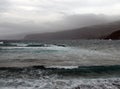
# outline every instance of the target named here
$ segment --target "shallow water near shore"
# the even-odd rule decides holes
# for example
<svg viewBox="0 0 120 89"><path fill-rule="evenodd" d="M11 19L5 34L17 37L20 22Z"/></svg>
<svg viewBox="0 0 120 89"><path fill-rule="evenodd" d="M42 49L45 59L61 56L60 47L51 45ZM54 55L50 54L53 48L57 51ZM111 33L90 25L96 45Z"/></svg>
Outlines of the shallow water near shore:
<svg viewBox="0 0 120 89"><path fill-rule="evenodd" d="M7 45L0 45L0 89L53 89L119 89L120 87L120 45L120 41L115 41L95 40L72 40L64 41L66 40L60 41L51 41L29 42L8 42Z"/></svg>
<svg viewBox="0 0 120 89"><path fill-rule="evenodd" d="M38 42L32 42L32 44L34 43L34 45L35 46L25 46L30 44L30 42L9 42L13 45L18 44L15 46L0 46L0 66L13 66L17 67L26 66L43 65L50 66L84 66L89 65L87 66L100 65L119 65L120 63L120 49L119 44L120 46L120 41L114 41L96 40L74 40L68 41L54 41ZM44 44L46 45L39 45L37 44ZM38 45L36 46L35 45L36 44Z"/></svg>
<svg viewBox="0 0 120 89"><path fill-rule="evenodd" d="M88 67L82 66L81 68L81 66L77 68L68 69L64 68L47 68L43 66L24 67L23 68L9 67L4 67L0 68L0 88L3 89L40 89L119 89L120 87L120 67L119 65L117 66L86 66Z"/></svg>

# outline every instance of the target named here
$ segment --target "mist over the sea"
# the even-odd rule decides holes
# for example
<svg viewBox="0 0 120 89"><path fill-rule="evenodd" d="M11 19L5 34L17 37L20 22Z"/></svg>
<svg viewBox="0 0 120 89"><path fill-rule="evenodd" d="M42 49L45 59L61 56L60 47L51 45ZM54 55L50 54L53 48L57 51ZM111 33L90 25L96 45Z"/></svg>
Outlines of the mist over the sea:
<svg viewBox="0 0 120 89"><path fill-rule="evenodd" d="M0 0L0 89L120 89L120 0Z"/></svg>
<svg viewBox="0 0 120 89"><path fill-rule="evenodd" d="M26 35L31 34L37 33L54 32L58 31L69 30L79 28L86 27L94 25L98 25L112 22L120 20L119 6L120 2L119 0L110 0L112 1L106 0L107 1L101 0L96 0L98 1L92 0L86 0L82 1L76 0L63 0L65 1L57 0L51 0L53 1L45 0L40 0L42 1L37 0L31 1L33 0L3 0L1 1L0 2L0 39L23 39Z"/></svg>

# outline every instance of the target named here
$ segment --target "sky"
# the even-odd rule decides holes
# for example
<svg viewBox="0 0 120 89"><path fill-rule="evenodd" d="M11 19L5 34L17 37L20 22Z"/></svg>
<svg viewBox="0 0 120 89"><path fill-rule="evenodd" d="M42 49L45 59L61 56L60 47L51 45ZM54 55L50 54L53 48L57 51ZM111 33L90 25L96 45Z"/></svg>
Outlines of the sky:
<svg viewBox="0 0 120 89"><path fill-rule="evenodd" d="M45 32L58 31L62 30L67 29L77 28L101 23L106 22L117 20L120 18L119 16L120 14L120 0L0 0L0 36L1 38L9 35L17 34L28 33ZM91 21L92 19L92 23Z"/></svg>

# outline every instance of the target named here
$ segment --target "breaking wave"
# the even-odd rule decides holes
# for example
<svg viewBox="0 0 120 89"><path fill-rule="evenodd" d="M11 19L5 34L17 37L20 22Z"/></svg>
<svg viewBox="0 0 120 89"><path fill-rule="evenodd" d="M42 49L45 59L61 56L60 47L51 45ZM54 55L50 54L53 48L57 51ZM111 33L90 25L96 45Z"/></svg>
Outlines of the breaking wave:
<svg viewBox="0 0 120 89"><path fill-rule="evenodd" d="M120 80L119 75L120 77L120 66L118 65L114 65L112 66L80 66L75 68L75 67L71 69L67 68L55 67L35 66L29 67L6 67L0 68L0 88L3 89L57 89L95 89L119 89Z"/></svg>
<svg viewBox="0 0 120 89"><path fill-rule="evenodd" d="M44 43L24 42L7 42L9 43L0 42L0 89L120 89L120 41L94 41L96 40L88 41L83 40L81 41L73 41L69 40L71 41L60 41Z"/></svg>
<svg viewBox="0 0 120 89"><path fill-rule="evenodd" d="M62 66L55 66L57 67L49 66L50 67L46 66L37 66L21 67L1 67L0 70L0 78L14 77L18 78L22 77L21 78L25 77L23 78L27 77L25 78L29 77L30 79L30 77L39 78L42 74L42 76L45 75L57 75L70 77L69 76L75 77L79 77L78 76L82 78L87 77L89 78L92 77L90 78L95 77L93 78L102 77L119 77L120 75L120 65L110 65L108 66L68 66L70 67ZM19 72L19 76L18 74ZM31 76L32 75L34 76Z"/></svg>

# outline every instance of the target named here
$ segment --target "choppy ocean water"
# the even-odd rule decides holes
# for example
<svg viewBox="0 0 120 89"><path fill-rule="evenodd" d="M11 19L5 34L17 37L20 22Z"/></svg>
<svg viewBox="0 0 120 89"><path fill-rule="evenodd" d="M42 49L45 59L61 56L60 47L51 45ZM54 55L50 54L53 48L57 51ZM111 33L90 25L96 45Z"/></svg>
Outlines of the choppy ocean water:
<svg viewBox="0 0 120 89"><path fill-rule="evenodd" d="M7 42L3 44L1 41L0 46L0 89L53 89L119 89L120 87L120 77L119 79L120 71L120 41L116 41L108 40L109 41L101 40L72 40L64 41L66 40L60 41L51 41L29 42Z"/></svg>

